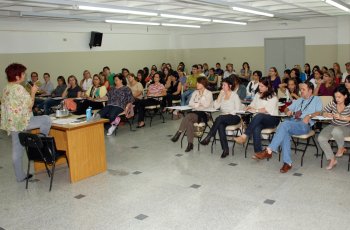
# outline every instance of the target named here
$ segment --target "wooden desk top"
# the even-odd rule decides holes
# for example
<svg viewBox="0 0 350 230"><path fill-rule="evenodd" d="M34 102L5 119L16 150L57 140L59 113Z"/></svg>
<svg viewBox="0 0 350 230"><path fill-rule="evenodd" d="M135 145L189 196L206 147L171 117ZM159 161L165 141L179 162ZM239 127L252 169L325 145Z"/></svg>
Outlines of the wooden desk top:
<svg viewBox="0 0 350 230"><path fill-rule="evenodd" d="M54 124L53 122L51 128L53 129L66 131L64 130L72 130L90 126L102 123L106 123L110 121L107 119L99 119L101 120L94 121L84 122L73 124L63 124L65 125L58 124Z"/></svg>

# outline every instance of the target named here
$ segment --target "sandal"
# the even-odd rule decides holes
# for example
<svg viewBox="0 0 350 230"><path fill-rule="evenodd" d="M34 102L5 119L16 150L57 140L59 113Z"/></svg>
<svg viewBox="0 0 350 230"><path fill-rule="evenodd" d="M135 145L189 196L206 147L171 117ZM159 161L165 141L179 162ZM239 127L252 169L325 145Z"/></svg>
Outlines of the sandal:
<svg viewBox="0 0 350 230"><path fill-rule="evenodd" d="M339 158L343 156L343 155L346 151L347 149L343 147L342 149L338 149L338 150L335 156Z"/></svg>

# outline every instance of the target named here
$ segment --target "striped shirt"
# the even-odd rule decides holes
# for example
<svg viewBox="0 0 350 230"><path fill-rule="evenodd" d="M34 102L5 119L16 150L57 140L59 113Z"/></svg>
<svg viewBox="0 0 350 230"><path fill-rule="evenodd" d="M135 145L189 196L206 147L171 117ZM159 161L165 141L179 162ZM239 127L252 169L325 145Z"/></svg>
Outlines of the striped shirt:
<svg viewBox="0 0 350 230"><path fill-rule="evenodd" d="M337 104L332 100L328 105L324 107L323 112L331 113L335 114L338 113L337 106ZM339 126L349 126L350 124L348 121L340 120L332 118L334 119L331 122L332 125ZM350 116L350 105L349 105L347 106L346 106L343 112L339 113L342 116Z"/></svg>

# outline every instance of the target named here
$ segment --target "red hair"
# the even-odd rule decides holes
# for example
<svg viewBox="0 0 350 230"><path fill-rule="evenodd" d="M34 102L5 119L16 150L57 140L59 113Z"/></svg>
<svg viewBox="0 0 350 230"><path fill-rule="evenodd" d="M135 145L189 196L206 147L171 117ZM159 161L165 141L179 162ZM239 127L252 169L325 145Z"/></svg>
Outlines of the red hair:
<svg viewBox="0 0 350 230"><path fill-rule="evenodd" d="M13 82L17 81L16 76L22 77L20 75L26 71L26 67L24 65L17 63L12 63L6 68L5 73L6 73L8 82Z"/></svg>

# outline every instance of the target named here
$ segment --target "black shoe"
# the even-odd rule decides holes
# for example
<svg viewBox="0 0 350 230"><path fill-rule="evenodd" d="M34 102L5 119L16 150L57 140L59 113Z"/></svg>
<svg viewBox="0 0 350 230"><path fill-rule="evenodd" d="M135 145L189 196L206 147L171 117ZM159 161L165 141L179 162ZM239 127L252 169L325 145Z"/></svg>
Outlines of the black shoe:
<svg viewBox="0 0 350 230"><path fill-rule="evenodd" d="M145 123L143 125L139 125L135 127L137 128L141 128L145 127Z"/></svg>
<svg viewBox="0 0 350 230"><path fill-rule="evenodd" d="M25 177L22 181L22 182L27 180L28 179L32 178L34 176L31 174L27 174L29 175Z"/></svg>
<svg viewBox="0 0 350 230"><path fill-rule="evenodd" d="M207 136L199 143L203 145L208 145L210 142L211 136Z"/></svg>
<svg viewBox="0 0 350 230"><path fill-rule="evenodd" d="M185 152L191 152L189 151L193 150L193 143L188 143L188 145L186 149L185 148Z"/></svg>
<svg viewBox="0 0 350 230"><path fill-rule="evenodd" d="M224 150L221 156L221 158L227 158L225 157L229 155L229 150Z"/></svg>
<svg viewBox="0 0 350 230"><path fill-rule="evenodd" d="M176 133L171 139L172 142L177 142L181 135L181 132L177 131Z"/></svg>

